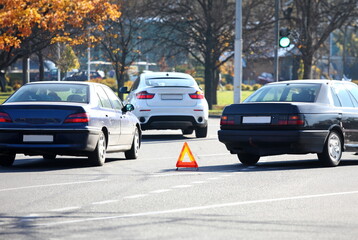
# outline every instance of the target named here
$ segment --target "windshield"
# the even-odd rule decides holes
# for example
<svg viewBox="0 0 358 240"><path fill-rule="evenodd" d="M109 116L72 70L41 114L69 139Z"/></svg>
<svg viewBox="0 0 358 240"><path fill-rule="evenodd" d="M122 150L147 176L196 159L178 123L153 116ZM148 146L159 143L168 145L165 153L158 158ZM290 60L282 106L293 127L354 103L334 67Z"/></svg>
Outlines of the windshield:
<svg viewBox="0 0 358 240"><path fill-rule="evenodd" d="M292 83L294 84L277 84L267 85L261 88L248 97L244 102L314 102L318 93L320 88L320 84Z"/></svg>
<svg viewBox="0 0 358 240"><path fill-rule="evenodd" d="M147 78L146 81L146 85L150 86L161 87L191 87L196 86L196 84L195 80L188 78Z"/></svg>
<svg viewBox="0 0 358 240"><path fill-rule="evenodd" d="M89 89L87 85L79 84L29 84L23 86L16 92L6 101L7 103L12 102L26 102L30 101L35 102L40 102L44 101L49 102L88 102L88 95Z"/></svg>

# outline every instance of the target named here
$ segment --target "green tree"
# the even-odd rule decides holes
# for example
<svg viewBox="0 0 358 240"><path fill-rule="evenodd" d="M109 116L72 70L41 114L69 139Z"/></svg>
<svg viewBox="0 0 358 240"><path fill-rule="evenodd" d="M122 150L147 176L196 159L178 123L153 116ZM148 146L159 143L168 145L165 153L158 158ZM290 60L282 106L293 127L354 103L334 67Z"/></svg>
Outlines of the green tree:
<svg viewBox="0 0 358 240"><path fill-rule="evenodd" d="M60 71L66 73L71 70L74 69L78 69L80 66L79 61L76 55L71 46L68 45L67 44L61 54L61 56L58 61L57 64Z"/></svg>

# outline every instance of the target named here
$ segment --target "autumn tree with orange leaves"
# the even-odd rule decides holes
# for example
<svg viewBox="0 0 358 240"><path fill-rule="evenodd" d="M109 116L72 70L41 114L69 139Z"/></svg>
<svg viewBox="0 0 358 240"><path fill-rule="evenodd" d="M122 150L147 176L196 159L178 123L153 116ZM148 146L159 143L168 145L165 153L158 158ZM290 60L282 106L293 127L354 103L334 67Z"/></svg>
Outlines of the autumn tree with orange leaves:
<svg viewBox="0 0 358 240"><path fill-rule="evenodd" d="M57 42L65 42L73 45L97 41L99 36L98 32L102 32L105 28L104 23L108 20L117 20L120 16L120 12L118 6L114 4L109 0L15 0L0 0L0 70L4 70L18 59L26 57L33 53L37 52Z"/></svg>

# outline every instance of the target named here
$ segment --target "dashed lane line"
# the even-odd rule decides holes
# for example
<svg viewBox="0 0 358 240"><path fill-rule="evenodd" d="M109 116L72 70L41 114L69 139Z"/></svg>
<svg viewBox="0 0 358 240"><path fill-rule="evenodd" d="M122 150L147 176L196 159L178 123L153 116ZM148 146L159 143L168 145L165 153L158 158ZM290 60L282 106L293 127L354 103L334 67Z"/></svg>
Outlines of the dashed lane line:
<svg viewBox="0 0 358 240"><path fill-rule="evenodd" d="M0 192L9 191L20 190L27 189L38 188L45 187L62 186L68 185L81 184L91 183L104 182L109 180L101 179L103 180L99 180L83 181L76 182L60 183L50 184L40 185L26 186L22 187L12 188L0 189Z"/></svg>
<svg viewBox="0 0 358 240"><path fill-rule="evenodd" d="M259 204L277 202L296 200L300 200L316 198L331 197L339 196L344 195L349 195L358 194L358 191L350 191L348 192L338 192L318 194L287 197L266 199L245 201L232 202L219 204L215 204L209 205L184 208L171 209L159 211L144 212L138 213L127 214L114 216L100 217L64 221L40 223L35 224L32 226L39 227L45 227L61 225L67 224L80 223L94 221L101 221L113 219L129 218L159 215L168 214L187 212L220 208L227 207L233 207L243 205Z"/></svg>

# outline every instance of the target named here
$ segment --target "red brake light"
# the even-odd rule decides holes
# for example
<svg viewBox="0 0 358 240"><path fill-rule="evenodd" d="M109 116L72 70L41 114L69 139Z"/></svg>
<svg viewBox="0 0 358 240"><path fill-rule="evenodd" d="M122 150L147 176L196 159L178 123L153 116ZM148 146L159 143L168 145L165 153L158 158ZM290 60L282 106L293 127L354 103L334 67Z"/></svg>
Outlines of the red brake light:
<svg viewBox="0 0 358 240"><path fill-rule="evenodd" d="M234 116L222 116L221 118L220 125L234 125L235 121L234 123Z"/></svg>
<svg viewBox="0 0 358 240"><path fill-rule="evenodd" d="M89 122L89 114L87 113L79 113L77 114L72 114L67 117L64 122L65 123L84 123Z"/></svg>
<svg viewBox="0 0 358 240"><path fill-rule="evenodd" d="M287 115L285 116L281 116L278 121L278 125L304 125L304 121L302 117L303 116L297 115Z"/></svg>
<svg viewBox="0 0 358 240"><path fill-rule="evenodd" d="M146 91L141 91L142 92L138 92L136 95L137 99L153 99L155 95L156 94L149 93Z"/></svg>
<svg viewBox="0 0 358 240"><path fill-rule="evenodd" d="M12 122L12 120L9 115L9 114L1 112L0 113L0 122Z"/></svg>
<svg viewBox="0 0 358 240"><path fill-rule="evenodd" d="M195 93L189 94L190 98L195 99L204 99L204 95L202 91L196 91Z"/></svg>

